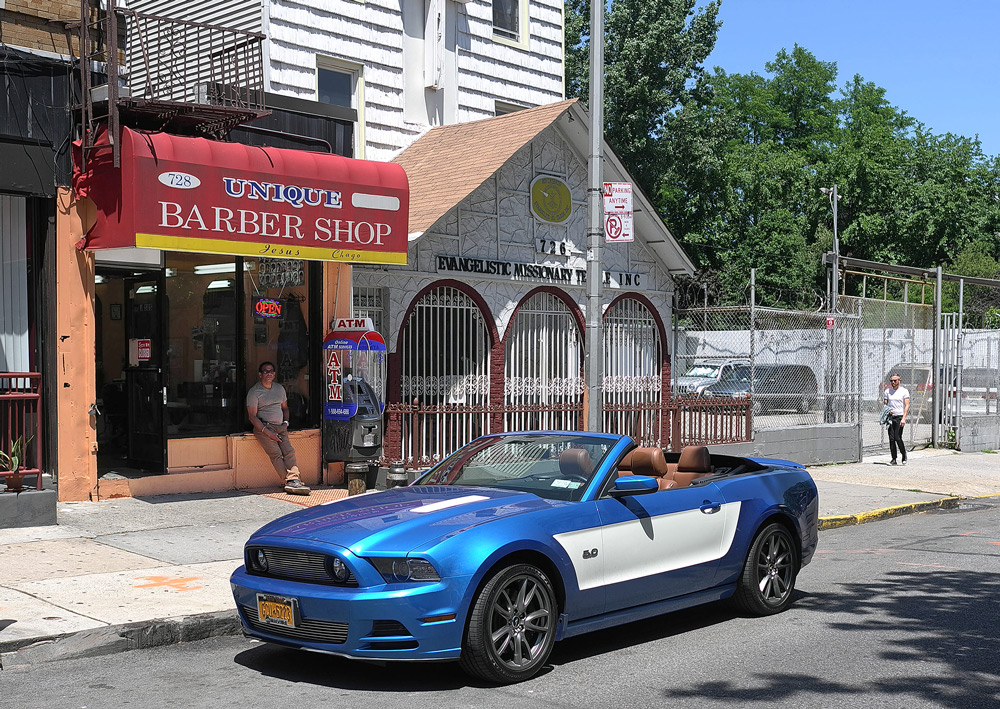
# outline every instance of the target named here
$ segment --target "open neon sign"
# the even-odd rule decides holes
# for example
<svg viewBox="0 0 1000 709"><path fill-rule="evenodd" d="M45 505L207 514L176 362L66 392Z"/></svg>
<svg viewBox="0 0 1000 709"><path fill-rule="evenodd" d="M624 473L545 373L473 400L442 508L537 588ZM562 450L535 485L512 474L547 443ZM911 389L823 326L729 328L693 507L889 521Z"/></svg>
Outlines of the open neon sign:
<svg viewBox="0 0 1000 709"><path fill-rule="evenodd" d="M267 318L282 318L283 306L280 301L270 298L257 298L255 305L255 311L259 316Z"/></svg>

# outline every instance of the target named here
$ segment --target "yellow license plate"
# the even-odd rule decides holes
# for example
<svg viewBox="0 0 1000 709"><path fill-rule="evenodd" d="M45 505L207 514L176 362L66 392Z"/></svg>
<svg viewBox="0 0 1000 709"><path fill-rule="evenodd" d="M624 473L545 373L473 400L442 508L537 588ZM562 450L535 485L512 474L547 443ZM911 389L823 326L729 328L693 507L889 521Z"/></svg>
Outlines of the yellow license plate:
<svg viewBox="0 0 1000 709"><path fill-rule="evenodd" d="M257 594L258 618L263 623L285 627L294 628L297 624L297 599L271 595Z"/></svg>

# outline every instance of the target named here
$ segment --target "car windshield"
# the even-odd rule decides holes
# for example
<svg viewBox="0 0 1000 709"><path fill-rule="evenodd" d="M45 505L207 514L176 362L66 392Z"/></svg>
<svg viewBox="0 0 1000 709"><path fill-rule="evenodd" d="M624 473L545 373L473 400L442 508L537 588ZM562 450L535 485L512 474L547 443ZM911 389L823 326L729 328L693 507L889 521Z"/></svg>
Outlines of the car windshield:
<svg viewBox="0 0 1000 709"><path fill-rule="evenodd" d="M615 437L586 437L573 434L522 434L507 436L493 436L477 439L455 452L416 481L414 485L451 485L508 489L529 492L548 499L578 501L599 469L602 462L619 439Z"/></svg>
<svg viewBox="0 0 1000 709"><path fill-rule="evenodd" d="M696 377L713 378L718 376L719 366L706 364L699 365L694 365L689 368L683 376Z"/></svg>
<svg viewBox="0 0 1000 709"><path fill-rule="evenodd" d="M749 382L751 371L749 367L737 367L732 370L722 379L722 383L736 384Z"/></svg>

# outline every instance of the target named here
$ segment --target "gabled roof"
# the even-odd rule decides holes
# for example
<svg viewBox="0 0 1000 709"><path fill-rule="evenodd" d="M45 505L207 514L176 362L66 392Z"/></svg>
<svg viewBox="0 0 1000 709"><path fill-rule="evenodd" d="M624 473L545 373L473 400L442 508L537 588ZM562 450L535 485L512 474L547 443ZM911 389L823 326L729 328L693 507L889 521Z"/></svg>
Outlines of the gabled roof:
<svg viewBox="0 0 1000 709"><path fill-rule="evenodd" d="M495 173L523 147L551 125L558 123L563 135L582 157L589 153L589 119L577 98L481 120L432 128L392 160L403 167L409 182L409 235L411 241L419 237ZM671 273L694 274L695 267L640 190L633 192L635 230ZM604 180L633 182L617 156L605 145L604 164Z"/></svg>

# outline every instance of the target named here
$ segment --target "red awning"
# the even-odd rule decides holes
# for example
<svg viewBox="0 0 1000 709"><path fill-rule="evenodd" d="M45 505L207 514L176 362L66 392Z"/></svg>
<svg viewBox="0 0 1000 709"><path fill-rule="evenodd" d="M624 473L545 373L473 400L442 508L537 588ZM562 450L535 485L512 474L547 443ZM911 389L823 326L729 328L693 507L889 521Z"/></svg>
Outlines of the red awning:
<svg viewBox="0 0 1000 709"><path fill-rule="evenodd" d="M121 169L114 168L110 149L93 150L85 173L80 170L80 145L75 144L73 186L80 197L89 197L97 206L97 222L77 245L81 250L137 246L196 252L381 264L405 264L407 247L408 184L404 169L393 163L358 160L325 153L261 147L121 128ZM98 142L107 143L106 132Z"/></svg>

